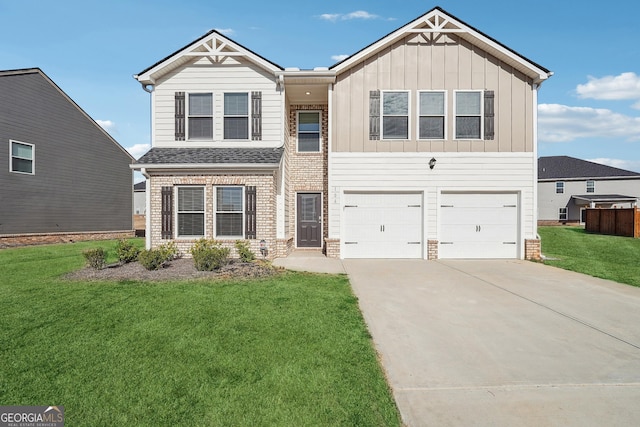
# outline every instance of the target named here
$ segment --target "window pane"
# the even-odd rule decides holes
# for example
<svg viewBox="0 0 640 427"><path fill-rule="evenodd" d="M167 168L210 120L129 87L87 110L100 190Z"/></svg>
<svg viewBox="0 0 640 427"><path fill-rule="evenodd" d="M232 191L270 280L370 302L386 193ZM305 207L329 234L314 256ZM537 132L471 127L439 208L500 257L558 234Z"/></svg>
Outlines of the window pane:
<svg viewBox="0 0 640 427"><path fill-rule="evenodd" d="M408 139L408 117L383 117L383 139Z"/></svg>
<svg viewBox="0 0 640 427"><path fill-rule="evenodd" d="M444 93L440 92L421 92L420 95L420 115L444 115Z"/></svg>
<svg viewBox="0 0 640 427"><path fill-rule="evenodd" d="M316 210L317 205L316 201L319 196L317 195L306 195L302 194L304 195L300 195L301 199L301 208L299 212L300 220L303 222L317 222L318 220L319 214Z"/></svg>
<svg viewBox="0 0 640 427"><path fill-rule="evenodd" d="M320 151L320 137L319 133L303 133L298 135L298 152L316 152Z"/></svg>
<svg viewBox="0 0 640 427"><path fill-rule="evenodd" d="M444 139L444 117L420 117L419 128L419 139Z"/></svg>
<svg viewBox="0 0 640 427"><path fill-rule="evenodd" d="M213 122L212 118L196 117L190 117L189 120L189 139L213 139Z"/></svg>
<svg viewBox="0 0 640 427"><path fill-rule="evenodd" d="M248 93L224 93L224 115L248 115Z"/></svg>
<svg viewBox="0 0 640 427"><path fill-rule="evenodd" d="M183 213L178 215L178 235L183 236L204 236L204 213Z"/></svg>
<svg viewBox="0 0 640 427"><path fill-rule="evenodd" d="M224 117L224 139L248 139L248 117Z"/></svg>
<svg viewBox="0 0 640 427"><path fill-rule="evenodd" d="M409 94L406 92L383 92L383 115L408 115L408 100Z"/></svg>
<svg viewBox="0 0 640 427"><path fill-rule="evenodd" d="M298 131L302 131L319 132L320 130L319 117L319 113L315 112L309 113L299 113L298 120Z"/></svg>
<svg viewBox="0 0 640 427"><path fill-rule="evenodd" d="M189 94L189 115L201 115L212 116L213 112L212 101L212 94L208 93L202 94Z"/></svg>
<svg viewBox="0 0 640 427"><path fill-rule="evenodd" d="M204 211L204 188L198 187L191 188L183 187L179 187L178 190L178 211Z"/></svg>
<svg viewBox="0 0 640 427"><path fill-rule="evenodd" d="M456 117L456 138L459 139L465 138L474 139L480 139L480 117Z"/></svg>
<svg viewBox="0 0 640 427"><path fill-rule="evenodd" d="M456 115L481 115L481 92L456 92Z"/></svg>
<svg viewBox="0 0 640 427"><path fill-rule="evenodd" d="M34 161L30 160L15 158L16 157L12 158L12 171L17 172L29 173L33 173L33 162Z"/></svg>
<svg viewBox="0 0 640 427"><path fill-rule="evenodd" d="M243 213L218 213L216 216L216 236L243 236Z"/></svg>
<svg viewBox="0 0 640 427"><path fill-rule="evenodd" d="M242 196L243 194L242 187L217 187L216 190L217 194L216 203L216 210L220 212L221 211L232 212L243 212L243 203Z"/></svg>
<svg viewBox="0 0 640 427"><path fill-rule="evenodd" d="M16 143L12 143L12 156L15 156L27 159L32 159L32 146L23 144Z"/></svg>

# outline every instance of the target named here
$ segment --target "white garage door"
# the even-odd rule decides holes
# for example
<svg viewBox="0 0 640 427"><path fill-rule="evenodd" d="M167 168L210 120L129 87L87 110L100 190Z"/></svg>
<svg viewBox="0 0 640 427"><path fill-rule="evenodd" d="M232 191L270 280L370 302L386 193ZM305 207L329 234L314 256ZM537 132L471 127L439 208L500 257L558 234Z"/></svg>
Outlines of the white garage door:
<svg viewBox="0 0 640 427"><path fill-rule="evenodd" d="M410 193L345 193L344 197L345 203L343 209L343 247L342 257L347 258L422 258L423 239L422 235L423 211L422 194Z"/></svg>
<svg viewBox="0 0 640 427"><path fill-rule="evenodd" d="M518 195L513 193L443 193L441 197L440 212L439 258L519 258L518 231Z"/></svg>

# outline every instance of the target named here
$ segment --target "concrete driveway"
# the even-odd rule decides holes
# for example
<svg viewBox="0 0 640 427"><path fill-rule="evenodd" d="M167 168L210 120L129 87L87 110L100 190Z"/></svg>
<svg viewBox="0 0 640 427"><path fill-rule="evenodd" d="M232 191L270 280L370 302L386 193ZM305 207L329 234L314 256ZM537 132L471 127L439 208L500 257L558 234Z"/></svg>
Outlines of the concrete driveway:
<svg viewBox="0 0 640 427"><path fill-rule="evenodd" d="M443 260L430 262L415 260L344 260L344 264L379 353L404 421L409 426L620 426L640 425L640 289L526 261L506 260Z"/></svg>

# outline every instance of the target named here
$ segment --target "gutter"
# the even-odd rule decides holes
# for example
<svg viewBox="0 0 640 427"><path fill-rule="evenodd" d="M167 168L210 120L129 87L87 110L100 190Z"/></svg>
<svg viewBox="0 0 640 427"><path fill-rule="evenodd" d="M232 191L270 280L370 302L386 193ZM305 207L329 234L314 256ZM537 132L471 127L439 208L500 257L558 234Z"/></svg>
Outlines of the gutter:
<svg viewBox="0 0 640 427"><path fill-rule="evenodd" d="M198 163L176 164L134 164L130 165L130 169L145 171L142 173L147 173L147 170L154 169L172 169L170 170L181 169L195 170L198 169L214 169L219 170L232 169L236 170L240 169L247 170L271 170L278 169L280 165L280 162L276 163Z"/></svg>

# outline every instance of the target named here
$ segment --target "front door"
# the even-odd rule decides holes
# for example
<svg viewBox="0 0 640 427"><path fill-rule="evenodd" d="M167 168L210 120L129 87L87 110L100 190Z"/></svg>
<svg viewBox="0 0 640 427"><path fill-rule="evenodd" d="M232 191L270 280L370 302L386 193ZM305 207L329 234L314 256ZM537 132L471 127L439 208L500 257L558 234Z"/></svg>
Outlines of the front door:
<svg viewBox="0 0 640 427"><path fill-rule="evenodd" d="M297 247L321 247L322 243L321 208L321 193L298 193L297 198Z"/></svg>

